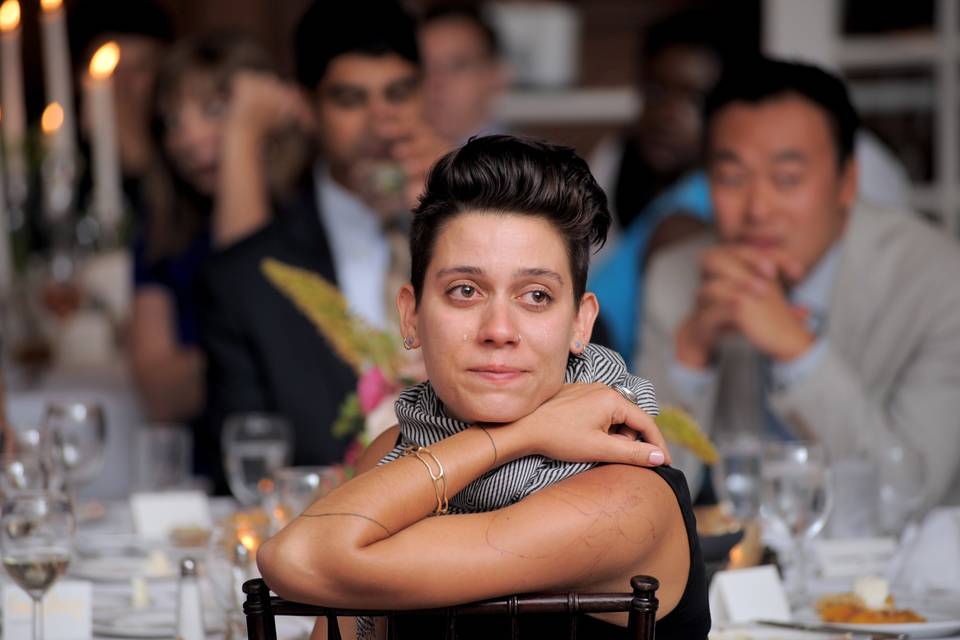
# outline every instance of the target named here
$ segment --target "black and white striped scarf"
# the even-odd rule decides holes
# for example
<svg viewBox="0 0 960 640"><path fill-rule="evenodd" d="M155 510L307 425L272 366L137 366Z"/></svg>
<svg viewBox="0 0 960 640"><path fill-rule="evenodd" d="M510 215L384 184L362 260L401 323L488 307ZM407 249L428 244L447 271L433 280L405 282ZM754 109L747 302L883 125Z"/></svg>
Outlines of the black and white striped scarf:
<svg viewBox="0 0 960 640"><path fill-rule="evenodd" d="M555 460L538 455L532 455L509 462L479 477L450 499L450 513L474 513L494 510L510 505L543 488L596 466L597 463L574 463ZM447 417L442 403L428 381L404 390L395 404L401 434L397 446L380 461L384 464L401 457L407 445L429 446L468 428L469 424ZM610 386L623 384L635 393L640 407L651 415L657 415L657 405L652 384L646 380L630 374L620 355L599 345L587 344L582 354L569 356L565 376L565 383L589 383L600 382Z"/></svg>

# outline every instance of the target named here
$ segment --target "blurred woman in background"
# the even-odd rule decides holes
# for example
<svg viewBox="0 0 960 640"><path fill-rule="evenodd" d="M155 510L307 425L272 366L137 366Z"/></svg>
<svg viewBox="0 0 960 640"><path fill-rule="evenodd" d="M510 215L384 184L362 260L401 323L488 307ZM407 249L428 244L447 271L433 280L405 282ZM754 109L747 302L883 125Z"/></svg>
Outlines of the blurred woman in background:
<svg viewBox="0 0 960 640"><path fill-rule="evenodd" d="M281 190L294 181L310 151L291 136L268 136L287 123L304 119L307 111L298 92L279 78L268 55L250 38L233 33L193 36L175 44L165 57L158 72L153 103L153 132L160 154L144 185L146 209L134 247L134 296L130 347L133 370L148 417L155 421L187 421L196 416L203 406L205 358L198 345L199 332L193 287L206 257L214 250L231 244L253 232L266 221L266 212L237 206L235 192L244 168L229 161L231 145L258 144L257 161L268 162L271 190Z"/></svg>

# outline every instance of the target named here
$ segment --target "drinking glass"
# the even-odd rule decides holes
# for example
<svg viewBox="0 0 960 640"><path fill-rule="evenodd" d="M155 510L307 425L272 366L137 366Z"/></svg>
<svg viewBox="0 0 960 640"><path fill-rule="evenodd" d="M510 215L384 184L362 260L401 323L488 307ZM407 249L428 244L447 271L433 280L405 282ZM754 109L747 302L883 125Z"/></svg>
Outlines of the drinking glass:
<svg viewBox="0 0 960 640"><path fill-rule="evenodd" d="M320 497L328 493L343 481L343 473L339 468L331 466L301 466L279 469L273 474L274 485L279 507L282 514L280 525L282 526L301 513Z"/></svg>
<svg viewBox="0 0 960 640"><path fill-rule="evenodd" d="M25 591L33 601L32 614L33 639L40 640L43 636L43 616L42 599L49 588L65 571L70 559L76 525L71 502L64 493L45 491L30 491L7 496L0 509L0 548L5 569L17 585Z"/></svg>
<svg viewBox="0 0 960 640"><path fill-rule="evenodd" d="M927 479L926 468L922 454L915 448L903 442L884 442L878 450L879 454L878 469L879 480L880 528L886 534L899 539L909 523L922 517L925 505L924 497Z"/></svg>
<svg viewBox="0 0 960 640"><path fill-rule="evenodd" d="M293 434L287 421L276 415L247 413L232 415L225 420L222 436L222 450L227 479L232 494L245 508L261 504L263 494L269 491L273 473L291 462Z"/></svg>
<svg viewBox="0 0 960 640"><path fill-rule="evenodd" d="M105 413L101 405L91 402L48 403L44 427L52 443L53 451L64 471L69 489L74 491L96 478L103 469L107 430Z"/></svg>
<svg viewBox="0 0 960 640"><path fill-rule="evenodd" d="M784 566L787 591L794 604L805 604L807 572L805 552L806 543L820 532L825 523L832 504L830 477L826 454L821 445L805 442L786 442L766 445L763 452L762 469L762 512L766 520L789 537L792 549Z"/></svg>
<svg viewBox="0 0 960 640"><path fill-rule="evenodd" d="M188 486L191 482L193 451L193 440L192 433L186 425L171 423L150 423L142 426L136 438L137 485L141 490L154 491L171 490Z"/></svg>
<svg viewBox="0 0 960 640"><path fill-rule="evenodd" d="M761 502L761 473L763 446L759 440L739 440L719 448L719 461L715 468L716 478L716 489L721 502L739 523L744 524L751 522L758 516Z"/></svg>
<svg viewBox="0 0 960 640"><path fill-rule="evenodd" d="M58 490L64 489L64 481L63 472L50 449L50 443L45 439L42 430L29 428L20 430L12 429L5 433L0 445L0 490L5 494L39 489Z"/></svg>

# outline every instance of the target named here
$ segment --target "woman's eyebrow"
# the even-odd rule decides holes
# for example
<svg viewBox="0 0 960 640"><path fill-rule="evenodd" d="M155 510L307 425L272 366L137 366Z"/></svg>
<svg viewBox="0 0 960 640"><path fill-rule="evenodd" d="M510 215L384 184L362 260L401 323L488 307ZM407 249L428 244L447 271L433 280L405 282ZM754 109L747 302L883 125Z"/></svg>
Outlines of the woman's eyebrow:
<svg viewBox="0 0 960 640"><path fill-rule="evenodd" d="M545 268L523 268L525 269L520 269L515 272L516 276L521 277L543 277L554 280L561 285L564 283L563 277L555 271Z"/></svg>
<svg viewBox="0 0 960 640"><path fill-rule="evenodd" d="M483 274L483 270L479 267L466 265L459 265L442 269L437 272L435 278L440 279L453 275L465 275L478 276Z"/></svg>

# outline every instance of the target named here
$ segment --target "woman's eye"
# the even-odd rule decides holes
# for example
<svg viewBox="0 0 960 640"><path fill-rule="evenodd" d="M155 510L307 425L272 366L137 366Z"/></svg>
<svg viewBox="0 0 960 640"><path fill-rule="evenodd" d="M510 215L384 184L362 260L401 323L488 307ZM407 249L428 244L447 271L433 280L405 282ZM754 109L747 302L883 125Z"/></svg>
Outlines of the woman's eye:
<svg viewBox="0 0 960 640"><path fill-rule="evenodd" d="M552 299L549 293L543 290L534 290L526 293L525 296L529 302L540 306L548 304Z"/></svg>
<svg viewBox="0 0 960 640"><path fill-rule="evenodd" d="M461 299L470 299L476 294L476 290L474 286L465 284L457 285L451 288L448 293L450 293L453 297Z"/></svg>

